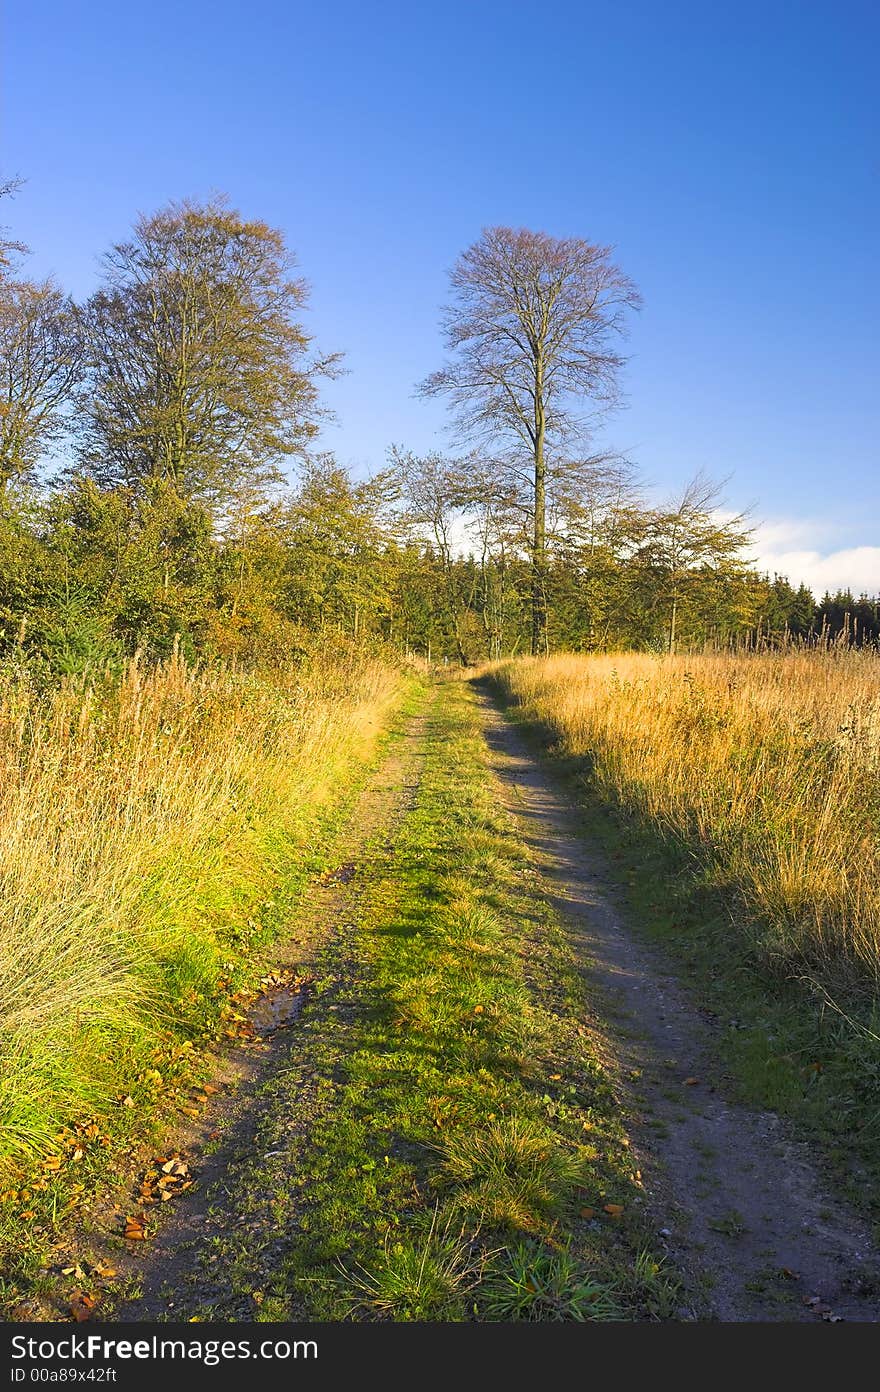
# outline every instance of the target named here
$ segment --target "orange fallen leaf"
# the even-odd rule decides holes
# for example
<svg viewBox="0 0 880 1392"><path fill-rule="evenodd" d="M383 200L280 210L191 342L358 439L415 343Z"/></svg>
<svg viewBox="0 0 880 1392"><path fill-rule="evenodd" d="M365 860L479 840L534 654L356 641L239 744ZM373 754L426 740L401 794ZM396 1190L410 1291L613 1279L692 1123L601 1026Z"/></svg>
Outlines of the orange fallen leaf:
<svg viewBox="0 0 880 1392"><path fill-rule="evenodd" d="M484 1013L484 1006L479 1004L474 1007L474 1014Z"/></svg>
<svg viewBox="0 0 880 1392"><path fill-rule="evenodd" d="M620 1217L624 1211L624 1205L613 1203L604 1204L604 1211L613 1217Z"/></svg>
<svg viewBox="0 0 880 1392"><path fill-rule="evenodd" d="M700 1083L699 1078L695 1077L691 1077L684 1080L684 1086L694 1086Z"/></svg>
<svg viewBox="0 0 880 1392"><path fill-rule="evenodd" d="M77 1322L84 1322L89 1319L96 1303L95 1298L87 1294L83 1293L75 1297L71 1303L70 1308L73 1319Z"/></svg>
<svg viewBox="0 0 880 1392"><path fill-rule="evenodd" d="M582 1207L580 1210L580 1216L585 1219L591 1219L597 1216L597 1210L592 1207Z"/></svg>

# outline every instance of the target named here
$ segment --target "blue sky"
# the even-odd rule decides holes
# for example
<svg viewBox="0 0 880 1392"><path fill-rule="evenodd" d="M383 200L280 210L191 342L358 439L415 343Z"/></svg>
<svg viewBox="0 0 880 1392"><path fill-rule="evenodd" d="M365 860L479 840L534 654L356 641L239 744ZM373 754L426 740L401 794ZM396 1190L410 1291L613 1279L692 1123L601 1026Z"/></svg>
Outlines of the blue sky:
<svg viewBox="0 0 880 1392"><path fill-rule="evenodd" d="M282 226L312 287L310 326L323 347L345 350L348 375L327 392L339 421L324 443L360 471L380 466L392 440L418 450L455 445L443 432L443 408L413 399L413 385L442 359L437 323L449 266L486 224L507 223L608 243L645 298L631 329L624 383L628 404L605 425L606 439L636 460L657 496L671 492L699 467L725 477L731 507L755 506L761 559L821 588L839 583L880 591L880 470L878 464L880 125L876 92L880 9L875 3L683 3L642 0L538 6L507 0L428 4L189 0L128 7L103 0L6 0L2 39L2 169L28 179L6 219L33 248L32 272L51 271L78 296L92 289L102 249L124 235L134 215L177 197L226 190L238 208Z"/></svg>

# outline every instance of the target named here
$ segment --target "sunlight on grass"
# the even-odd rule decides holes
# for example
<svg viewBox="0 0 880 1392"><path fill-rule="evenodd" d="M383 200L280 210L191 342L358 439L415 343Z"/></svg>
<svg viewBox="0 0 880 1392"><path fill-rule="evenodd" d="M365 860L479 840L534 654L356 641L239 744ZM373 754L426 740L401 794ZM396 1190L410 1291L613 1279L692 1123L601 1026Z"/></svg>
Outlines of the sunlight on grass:
<svg viewBox="0 0 880 1392"><path fill-rule="evenodd" d="M387 1237L381 1258L371 1270L361 1266L351 1273L340 1263L340 1268L352 1289L348 1313L398 1321L459 1320L465 1319L464 1296L476 1286L488 1258L462 1230L454 1233L448 1220L440 1226L436 1209L430 1227L421 1238L411 1237L393 1241Z"/></svg>
<svg viewBox="0 0 880 1392"><path fill-rule="evenodd" d="M555 657L502 663L491 671L508 696L549 731L560 753L578 758L598 786L687 846L720 885L734 886L749 912L756 950L768 965L785 972L798 965L826 967L846 964L874 986L880 971L880 656L869 650L788 650L776 654L658 657L642 654Z"/></svg>
<svg viewBox="0 0 880 1392"><path fill-rule="evenodd" d="M97 678L42 692L26 671L9 673L0 684L0 1018L3 1070L0 1085L0 1160L48 1149L59 1124L85 1108L107 1108L113 1091L130 1084L120 1071L146 1062L156 1031L174 1022L186 1034L203 1026L220 978L250 939L281 866L303 839L311 811L336 798L369 748L400 678L376 661L316 661L306 669L254 674L213 669L195 672L176 659L147 673L133 661L121 680Z"/></svg>
<svg viewBox="0 0 880 1392"><path fill-rule="evenodd" d="M542 1228L547 1220L563 1209L575 1186L583 1180L586 1170L584 1162L576 1152L561 1146L556 1135L527 1118L512 1116L499 1119L480 1129L465 1128L447 1140L441 1171L443 1179L458 1187L457 1204L465 1212L491 1224L532 1232Z"/></svg>

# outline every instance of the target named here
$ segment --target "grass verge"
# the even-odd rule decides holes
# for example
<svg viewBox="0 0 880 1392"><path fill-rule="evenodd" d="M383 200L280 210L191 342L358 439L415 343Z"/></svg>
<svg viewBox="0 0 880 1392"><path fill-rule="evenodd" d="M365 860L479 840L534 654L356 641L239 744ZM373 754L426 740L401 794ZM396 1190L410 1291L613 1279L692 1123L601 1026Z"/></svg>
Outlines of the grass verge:
<svg viewBox="0 0 880 1392"><path fill-rule="evenodd" d="M648 806L604 762L599 748L571 747L557 719L535 699L522 699L504 668L488 677L493 690L538 754L556 769L582 810L584 834L603 850L616 894L634 928L665 947L714 1023L718 1059L735 1093L745 1101L791 1118L820 1147L840 1192L880 1222L880 1018L863 976L807 971L799 959L786 964L765 949L777 934L773 922L752 914L694 837Z"/></svg>
<svg viewBox="0 0 880 1392"><path fill-rule="evenodd" d="M131 671L120 689L52 692L40 705L32 692L5 691L5 714L17 699L26 716L17 732L4 728L3 758L19 762L18 785L5 788L0 813L7 837L2 955L5 1012L0 1097L0 1301L7 1311L39 1283L49 1250L68 1222L87 1215L102 1181L177 1114L192 1114L206 1099L196 1086L204 1075L204 1049L235 1029L236 999L252 989L271 957L271 944L287 928L306 880L329 866L347 812L380 752L388 723L412 683L390 669L355 657L348 662L316 664L293 675L190 674L178 664L145 677ZM31 817L30 842L25 839L24 815Z"/></svg>

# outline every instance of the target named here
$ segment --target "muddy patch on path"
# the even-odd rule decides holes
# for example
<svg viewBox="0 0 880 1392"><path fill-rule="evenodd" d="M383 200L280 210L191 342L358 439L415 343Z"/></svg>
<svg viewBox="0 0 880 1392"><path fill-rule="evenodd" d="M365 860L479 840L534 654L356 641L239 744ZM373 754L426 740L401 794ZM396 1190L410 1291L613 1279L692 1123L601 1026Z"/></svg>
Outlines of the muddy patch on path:
<svg viewBox="0 0 880 1392"><path fill-rule="evenodd" d="M811 1152L775 1114L748 1109L725 1096L723 1074L714 1052L712 1026L691 999L660 951L634 937L614 901L602 855L584 842L576 807L548 773L541 767L518 732L503 719L485 691L478 689L490 757L505 802L539 861L548 896L563 915L597 1001L598 1024L609 1041L653 1220L672 1262L685 1276L680 1318L732 1321L877 1321L880 1317L880 1259L867 1224L826 1192Z"/></svg>

